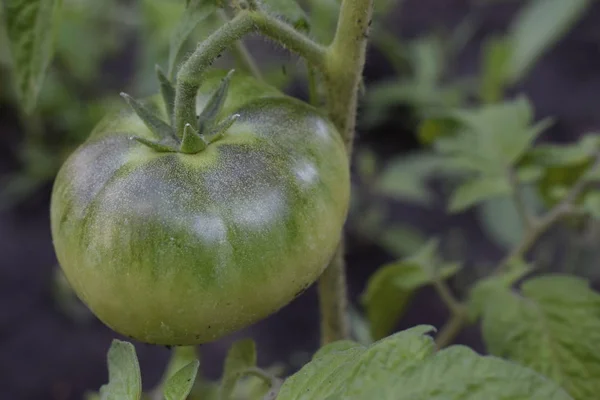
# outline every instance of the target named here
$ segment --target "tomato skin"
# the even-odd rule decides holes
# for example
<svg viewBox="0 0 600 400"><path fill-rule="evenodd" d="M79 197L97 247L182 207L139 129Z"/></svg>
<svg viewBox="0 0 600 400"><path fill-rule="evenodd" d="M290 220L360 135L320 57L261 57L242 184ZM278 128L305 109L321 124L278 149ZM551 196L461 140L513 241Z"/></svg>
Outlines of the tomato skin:
<svg viewBox="0 0 600 400"><path fill-rule="evenodd" d="M196 154L160 153L132 139L134 135L156 139L137 116L128 110L106 117L98 126L87 141L74 152L61 168L54 185L51 204L52 235L58 260L75 292L105 324L120 333L144 342L169 345L186 345L208 342L262 319L285 305L316 280L331 258L339 240L348 208L350 184L348 162L343 143L331 122L314 108L237 73L232 79L223 115L235 112L241 116L222 138ZM213 72L199 91L199 104L204 103L224 74ZM159 98L153 98L148 103L164 110Z"/></svg>

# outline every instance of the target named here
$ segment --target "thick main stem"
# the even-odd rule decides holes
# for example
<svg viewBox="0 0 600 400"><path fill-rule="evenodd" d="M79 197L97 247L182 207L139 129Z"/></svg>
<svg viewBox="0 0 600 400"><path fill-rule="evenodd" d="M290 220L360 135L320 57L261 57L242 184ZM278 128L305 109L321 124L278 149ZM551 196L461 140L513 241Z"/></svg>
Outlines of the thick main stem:
<svg viewBox="0 0 600 400"><path fill-rule="evenodd" d="M372 12L373 0L343 0L340 11L336 35L326 54L324 76L326 86L329 116L340 132L344 141L350 161L356 121L359 85L361 81L365 61L367 42L367 36ZM322 345L338 340L348 338L350 330L347 312L347 289L344 256L344 245L342 240L333 259L319 280L319 290L321 314L321 335Z"/></svg>
<svg viewBox="0 0 600 400"><path fill-rule="evenodd" d="M341 133L345 142L349 154L351 153L356 121L359 85L362 79L362 75L365 62L368 33L372 12L373 0L344 0L341 6L338 24L334 39L327 52L326 61L326 76L328 104L330 117Z"/></svg>
<svg viewBox="0 0 600 400"><path fill-rule="evenodd" d="M348 338L350 334L350 328L347 313L347 286L345 270L343 240L341 240L339 244L333 259L320 278L318 284L318 288L321 317L321 345Z"/></svg>

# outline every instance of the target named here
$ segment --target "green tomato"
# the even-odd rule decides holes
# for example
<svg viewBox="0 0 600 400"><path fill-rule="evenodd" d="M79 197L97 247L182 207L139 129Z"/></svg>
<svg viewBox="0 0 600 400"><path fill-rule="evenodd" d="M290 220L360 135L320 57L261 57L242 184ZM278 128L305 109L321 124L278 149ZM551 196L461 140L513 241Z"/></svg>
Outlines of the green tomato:
<svg viewBox="0 0 600 400"><path fill-rule="evenodd" d="M221 138L196 154L158 152L131 138L137 136L151 140L156 139L136 114L127 110L106 117L94 130L89 139L74 152L61 168L54 185L51 204L52 235L58 260L75 292L102 321L117 332L147 343L171 345L185 345L208 342L258 321L284 306L316 280L328 263L340 238L349 203L349 167L344 145L332 123L316 109L245 76L237 74L232 78L221 118L236 113L240 116ZM224 74L214 72L209 74L198 95L198 105L201 109ZM162 100L157 97L145 102L166 117Z"/></svg>

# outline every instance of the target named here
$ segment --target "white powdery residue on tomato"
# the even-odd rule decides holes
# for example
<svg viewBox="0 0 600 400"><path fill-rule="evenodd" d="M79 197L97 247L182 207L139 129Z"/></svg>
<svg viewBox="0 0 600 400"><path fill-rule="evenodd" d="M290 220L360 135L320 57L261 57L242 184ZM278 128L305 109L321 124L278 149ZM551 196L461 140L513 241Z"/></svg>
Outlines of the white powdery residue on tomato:
<svg viewBox="0 0 600 400"><path fill-rule="evenodd" d="M246 225L252 228L270 228L273 221L281 220L280 219L285 206L283 194L278 190L271 189L260 195L254 197L245 201L239 202L232 207L232 211L234 218L239 224Z"/></svg>
<svg viewBox="0 0 600 400"><path fill-rule="evenodd" d="M309 186L315 182L318 178L318 172L314 164L305 159L302 159L297 162L294 168L295 175L304 183Z"/></svg>
<svg viewBox="0 0 600 400"><path fill-rule="evenodd" d="M323 119L319 118L315 118L313 121L315 126L313 131L317 137L324 140L328 142L331 142L332 137L331 132L331 126L328 125Z"/></svg>
<svg viewBox="0 0 600 400"><path fill-rule="evenodd" d="M220 216L212 214L199 214L194 217L194 230L196 234L201 240L201 242L214 247L217 251L218 262L216 266L215 272L219 273L221 271L228 265L229 265L232 253L232 248L227 239L227 228L224 221Z"/></svg>

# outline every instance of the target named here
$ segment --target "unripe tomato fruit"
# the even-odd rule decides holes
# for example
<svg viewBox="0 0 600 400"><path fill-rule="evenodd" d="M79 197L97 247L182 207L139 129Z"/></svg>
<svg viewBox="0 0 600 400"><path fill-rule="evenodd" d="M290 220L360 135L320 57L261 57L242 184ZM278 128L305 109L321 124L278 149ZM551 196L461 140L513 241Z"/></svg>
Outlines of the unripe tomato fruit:
<svg viewBox="0 0 600 400"><path fill-rule="evenodd" d="M105 324L120 333L144 342L169 345L187 345L207 342L260 320L285 305L316 280L328 263L339 241L349 202L349 167L344 145L332 123L316 109L243 75L237 74L231 80L229 92L221 116L239 114L239 118L225 133L223 137L196 154L158 152L131 137L155 138L139 117L124 106L121 112L107 117L95 128L88 140L73 153L61 168L54 185L51 203L52 236L58 260L75 292ZM198 103L200 109L225 74L212 71L200 89ZM167 120L163 99L156 97L145 101Z"/></svg>

